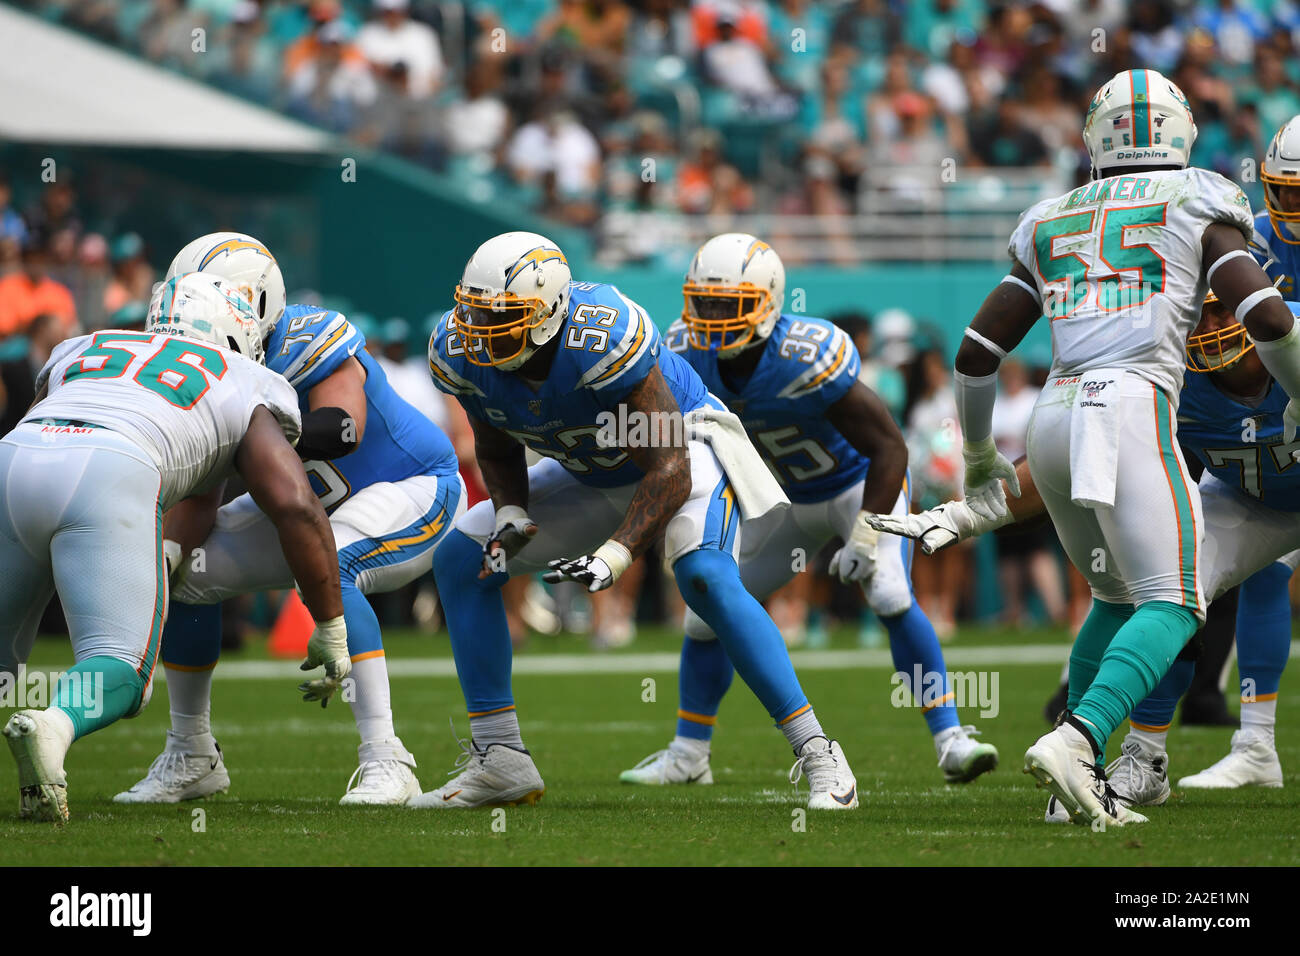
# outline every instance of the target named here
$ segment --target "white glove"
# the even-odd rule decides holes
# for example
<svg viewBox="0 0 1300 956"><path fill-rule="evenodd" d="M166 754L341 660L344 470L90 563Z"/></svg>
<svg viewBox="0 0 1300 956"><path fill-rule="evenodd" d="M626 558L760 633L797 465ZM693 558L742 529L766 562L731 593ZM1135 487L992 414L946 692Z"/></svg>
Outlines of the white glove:
<svg viewBox="0 0 1300 956"><path fill-rule="evenodd" d="M593 593L610 587L632 563L632 555L622 544L609 539L592 554L573 559L557 559L549 562L550 571L544 574L544 580L549 583L557 583L566 579L575 581L586 586L588 591Z"/></svg>
<svg viewBox="0 0 1300 956"><path fill-rule="evenodd" d="M171 590L177 589L184 577L183 558L182 548L179 542L169 539L164 539L163 548L166 572Z"/></svg>
<svg viewBox="0 0 1300 956"><path fill-rule="evenodd" d="M954 544L999 528L1014 521L1006 505L1005 493L1000 481L992 481L963 500L951 501L920 513L899 516L889 515L871 515L868 519L871 525L879 531L919 540L923 553L930 554Z"/></svg>
<svg viewBox="0 0 1300 956"><path fill-rule="evenodd" d="M837 550L831 559L828 572L844 583L861 582L868 580L874 573L876 565L879 530L870 524L871 512L860 511L854 521L853 529L844 546Z"/></svg>
<svg viewBox="0 0 1300 956"><path fill-rule="evenodd" d="M965 473L964 486L968 497L994 479L1005 479L1014 497L1020 497L1021 491L1014 464L997 450L994 440L991 436L978 442L965 442L963 448L963 456L965 464Z"/></svg>
<svg viewBox="0 0 1300 956"><path fill-rule="evenodd" d="M340 615L328 621L318 623L308 643L306 659L299 668L305 672L323 665L326 676L299 684L299 690L304 692L304 701L320 700L322 707L326 706L330 697L342 686L344 680L350 673L352 666L347 646L347 634L344 617Z"/></svg>
<svg viewBox="0 0 1300 956"><path fill-rule="evenodd" d="M485 542L483 550L483 562L479 578L506 571L506 563L522 549L537 532L537 526L522 507L511 505L498 509L496 513L496 525L493 535Z"/></svg>

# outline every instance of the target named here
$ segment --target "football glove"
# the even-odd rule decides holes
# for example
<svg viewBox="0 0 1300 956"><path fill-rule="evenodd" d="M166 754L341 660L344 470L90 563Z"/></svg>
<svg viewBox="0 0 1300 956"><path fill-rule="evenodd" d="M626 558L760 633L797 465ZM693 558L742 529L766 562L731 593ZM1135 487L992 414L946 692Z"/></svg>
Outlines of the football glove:
<svg viewBox="0 0 1300 956"><path fill-rule="evenodd" d="M593 593L610 587L632 563L632 557L629 551L618 542L611 540L604 543L592 554L573 559L557 559L549 562L550 571L544 573L544 580L549 583L557 583L564 580L573 580L585 586L589 592Z"/></svg>
<svg viewBox="0 0 1300 956"><path fill-rule="evenodd" d="M965 442L963 448L963 457L965 464L965 475L964 486L968 496L997 478L1006 480L1013 496L1020 497L1021 491L1014 464L998 451L993 438L989 437L977 442Z"/></svg>
<svg viewBox="0 0 1300 956"><path fill-rule="evenodd" d="M306 660L299 667L306 672L322 665L326 676L299 684L299 690L304 692L304 701L320 700L322 707L326 706L330 697L341 687L351 670L352 665L347 646L347 634L344 617L340 616L328 621L318 623L308 643Z"/></svg>
<svg viewBox="0 0 1300 956"><path fill-rule="evenodd" d="M506 571L506 563L522 549L537 532L537 526L522 507L511 505L497 509L495 531L484 544L482 568L478 577L483 578Z"/></svg>
<svg viewBox="0 0 1300 956"><path fill-rule="evenodd" d="M844 583L862 582L871 578L875 571L879 531L870 523L871 513L860 510L854 521L853 529L844 546L837 550L831 559L828 572Z"/></svg>
<svg viewBox="0 0 1300 956"><path fill-rule="evenodd" d="M867 520L879 531L919 540L923 553L930 554L959 542L1001 527L1014 521L1008 509L1001 481L992 481L963 500L950 501L936 507L916 514L900 515L870 515Z"/></svg>

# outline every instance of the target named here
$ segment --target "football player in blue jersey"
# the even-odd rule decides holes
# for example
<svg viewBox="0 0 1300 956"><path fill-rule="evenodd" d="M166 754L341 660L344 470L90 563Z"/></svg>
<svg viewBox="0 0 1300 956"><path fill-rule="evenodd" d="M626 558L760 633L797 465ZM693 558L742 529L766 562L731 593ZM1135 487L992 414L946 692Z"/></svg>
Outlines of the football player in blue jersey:
<svg viewBox="0 0 1300 956"><path fill-rule="evenodd" d="M1273 137L1260 168L1260 178L1264 187L1266 209L1256 214L1254 233L1250 248L1270 279L1274 281L1284 298L1290 300L1297 299L1297 277L1300 273L1300 116L1296 116L1283 125Z"/></svg>
<svg viewBox="0 0 1300 956"><path fill-rule="evenodd" d="M1188 343L1187 374L1180 395L1177 432L1189 463L1199 462L1205 533L1202 556L1205 594L1213 600L1238 583L1242 584L1236 624L1241 691L1241 728L1233 736L1229 755L1208 769L1180 780L1180 788L1282 787L1282 775L1274 737L1277 692L1290 649L1291 631L1288 583L1300 556L1300 472L1295 459L1300 443L1289 439L1288 395L1269 375L1243 325L1211 293ZM1106 770L1117 796L1129 806L1163 805L1170 793L1166 739L1176 704L1191 684L1195 663L1195 640L1186 647L1151 693L1133 709L1120 755ZM871 518L877 528L919 539L928 552L1011 523L1029 521L1045 512L1025 460L1016 465L1023 495L1017 500L1006 500L1004 487L991 488L973 511L970 501L954 501L915 515ZM1046 818L1055 823L1069 818L1053 796ZM1300 302L1287 302L1293 314L1300 318Z"/></svg>
<svg viewBox="0 0 1300 956"><path fill-rule="evenodd" d="M360 736L359 763L341 804L401 804L420 792L414 760L395 733L380 625L365 595L398 589L431 569L433 552L464 508L464 492L452 447L442 431L394 393L378 363L364 350L364 337L339 313L307 305L285 305L284 280L272 255L259 241L243 234L217 233L196 239L177 254L168 276L199 270L234 281L252 302L265 329L267 366L285 377L297 392L304 424L297 450L335 533L352 671L347 693ZM294 580L265 516L246 494L219 508L220 488L203 499L189 499L168 515L167 532L175 556L171 608L162 643L171 718L165 749L140 782L114 798L119 802L174 802L228 790L229 777L210 725L211 680L220 652L220 601L241 594L294 587ZM340 684L326 679L303 684L304 699L326 702Z"/></svg>
<svg viewBox="0 0 1300 956"><path fill-rule="evenodd" d="M575 580L594 592L608 587L658 539L687 606L716 633L727 655L787 738L797 758L790 779L808 776L811 809L851 809L859 803L854 779L840 745L825 735L795 676L779 630L742 584L736 562L742 520L749 524L789 504L745 436L738 420L725 411L683 359L666 349L646 312L610 285L572 280L567 260L556 244L537 234L514 231L488 240L472 256L455 291L455 304L434 332L428 352L434 383L461 401L474 429L477 459L492 499L469 509L434 557L439 593L450 596L445 608L457 670L469 712L471 735L454 780L413 800L411 805L434 808L533 803L544 793L544 783L521 737L511 685L511 648L500 588L513 575L548 570L547 581ZM544 457L527 468L525 450Z"/></svg>
<svg viewBox="0 0 1300 956"><path fill-rule="evenodd" d="M668 347L681 354L715 395L740 417L748 435L792 502L792 507L746 526L742 539L741 578L747 590L761 601L792 579L827 542L839 536L845 544L832 558L831 574L860 586L889 633L895 668L927 722L946 781L966 783L997 766L997 749L972 739L973 728L961 726L940 645L932 626L913 596L910 581L911 543L892 535L880 535L864 519L863 513L908 513L910 502L905 441L884 403L859 380L860 358L848 335L826 320L782 313L786 272L776 250L752 235L731 233L714 237L698 249L685 280L683 317L667 334ZM711 627L688 611L679 674L680 705L676 735L668 746L621 775L623 782L657 785L712 782L709 747L720 703L732 679L732 665Z"/></svg>

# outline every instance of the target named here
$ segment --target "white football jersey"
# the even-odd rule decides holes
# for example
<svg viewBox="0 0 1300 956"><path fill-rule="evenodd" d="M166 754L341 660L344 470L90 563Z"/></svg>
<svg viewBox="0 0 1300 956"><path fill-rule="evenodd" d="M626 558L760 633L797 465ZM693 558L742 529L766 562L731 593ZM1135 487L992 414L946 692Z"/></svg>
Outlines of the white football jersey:
<svg viewBox="0 0 1300 956"><path fill-rule="evenodd" d="M296 443L302 425L296 393L283 377L232 351L179 336L156 333L106 330L60 342L38 377L37 387L48 384L48 396L33 407L24 420L52 419L83 422L105 427L132 440L155 462L163 477L160 499L164 509L193 494L206 490L233 473L233 458L257 406L264 405L275 416L290 443Z"/></svg>
<svg viewBox="0 0 1300 956"><path fill-rule="evenodd" d="M1220 221L1239 228L1248 242L1254 229L1248 200L1238 186L1216 173L1190 167L1183 170L1121 174L1093 181L1061 196L1039 202L1024 213L1010 241L1009 252L1035 279L1045 314L1051 321L1054 360L1051 375L1071 375L1094 369L1116 367L1131 370L1161 388L1175 403L1182 385L1186 339L1198 322L1207 288L1202 266L1202 235L1209 224Z"/></svg>

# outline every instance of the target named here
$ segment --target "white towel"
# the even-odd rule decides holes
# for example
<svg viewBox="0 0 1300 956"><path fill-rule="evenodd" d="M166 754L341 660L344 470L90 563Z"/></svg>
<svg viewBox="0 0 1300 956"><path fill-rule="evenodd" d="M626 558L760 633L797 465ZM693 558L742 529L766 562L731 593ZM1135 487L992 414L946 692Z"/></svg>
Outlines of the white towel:
<svg viewBox="0 0 1300 956"><path fill-rule="evenodd" d="M1080 374L1070 420L1071 501L1079 507L1114 507L1122 407L1122 392L1127 371L1119 368L1093 369Z"/></svg>
<svg viewBox="0 0 1300 956"><path fill-rule="evenodd" d="M790 501L749 440L740 419L731 412L704 405L684 415L688 438L707 442L718 459L734 491L744 522L760 517L775 509L789 507Z"/></svg>

